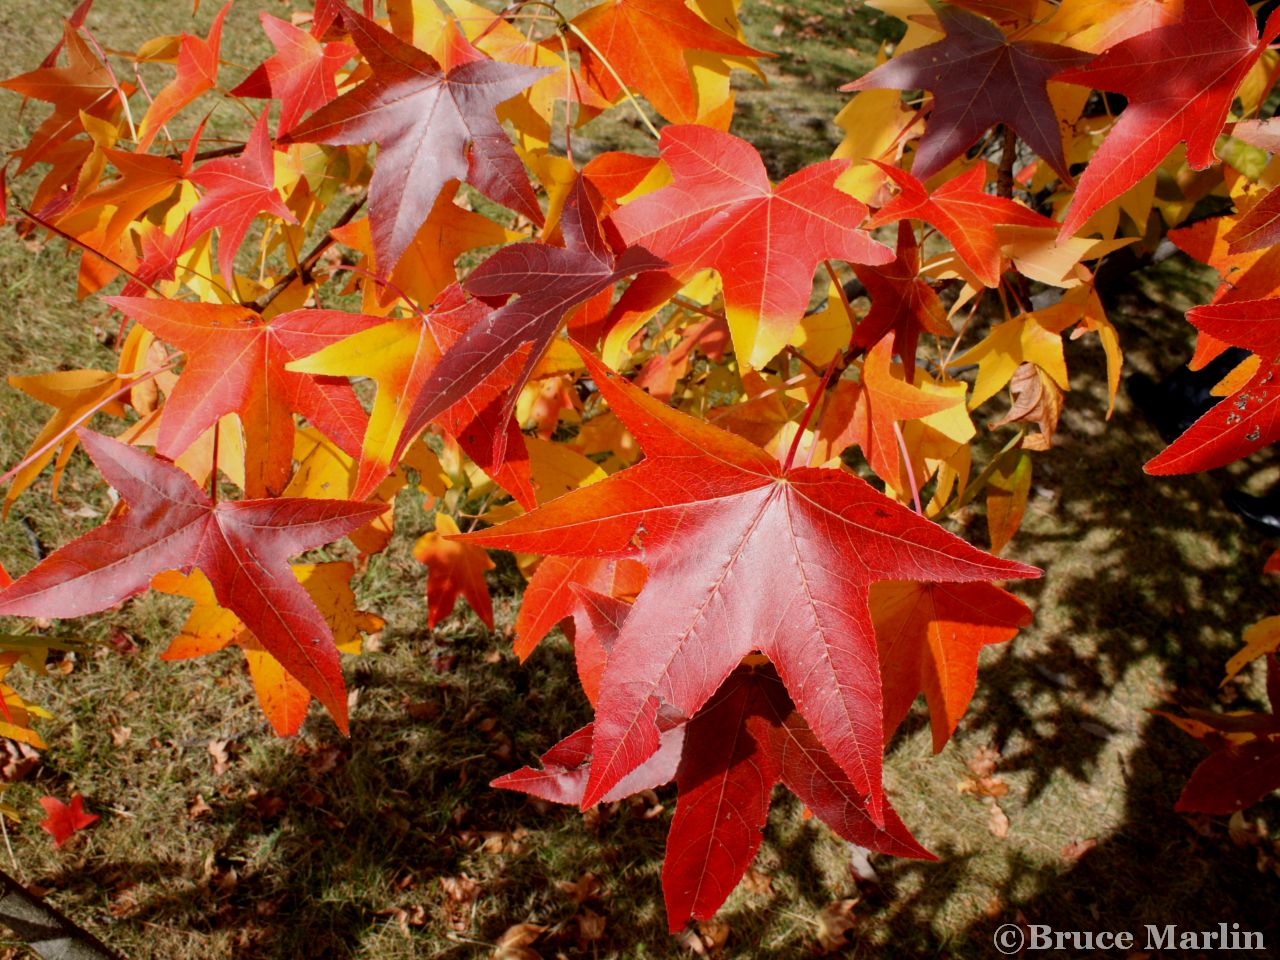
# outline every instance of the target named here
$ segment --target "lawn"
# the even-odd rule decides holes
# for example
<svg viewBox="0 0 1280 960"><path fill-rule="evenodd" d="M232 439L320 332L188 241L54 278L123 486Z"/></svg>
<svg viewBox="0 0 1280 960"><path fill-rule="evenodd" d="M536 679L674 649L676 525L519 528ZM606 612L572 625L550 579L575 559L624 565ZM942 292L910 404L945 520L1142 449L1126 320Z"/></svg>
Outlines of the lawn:
<svg viewBox="0 0 1280 960"><path fill-rule="evenodd" d="M426 628L423 569L408 548L431 523L419 500L399 498L397 540L356 578L360 602L388 623L363 657L347 661L354 706L349 740L316 710L296 740L271 736L237 652L175 664L158 658L185 615L180 603L153 593L57 632L132 639L62 661L47 679L23 674L14 682L55 716L40 727L49 746L38 769L5 794L24 820L10 825L0 865L130 958L485 957L514 925L538 936L520 957L683 957L710 951L729 957L805 957L838 940L846 956L991 956L991 935L1004 922L1046 923L1059 930L1141 931L1146 923L1209 930L1227 922L1280 939L1280 873L1272 848L1280 807L1275 797L1251 810L1266 844L1216 818L1176 816L1172 804L1204 750L1150 710L1178 704L1263 708L1261 663L1225 689L1217 686L1243 626L1277 610L1259 572L1271 548L1222 506L1222 492L1243 483L1260 492L1280 476L1273 465L1176 478L1146 478L1140 467L1162 443L1122 396L1109 422L1102 351L1089 339L1067 343L1072 393L1053 451L1038 456L1027 523L1006 556L1044 567L1044 579L1010 586L1036 609L1036 621L1012 643L984 651L977 698L952 742L935 757L922 703L888 748L885 779L898 811L937 863L860 857L780 790L756 868L713 923L678 938L667 933L658 874L675 795L667 790L583 814L488 788L488 781L527 762L589 718L567 641L557 635L520 665L509 640L523 580L508 557L491 576L499 627L492 633L465 607L433 631ZM743 18L753 45L780 54L765 64L769 85L743 78L735 131L759 145L775 178L831 153L841 136L831 119L845 100L834 88L868 69L880 41L895 36L895 20L855 3L745 1ZM0 350L10 375L73 367L111 367L114 324L97 303L74 301L76 261L59 241L17 237L11 226L0 233ZM1180 312L1209 292L1195 266L1178 255L1126 279L1108 305L1133 369L1167 373L1190 355L1190 331ZM0 527L0 559L13 574L101 519L109 494L80 455L53 503L46 478L21 498ZM193 21L186 4L99 0L87 23L104 45L127 50L162 30L203 32L216 9L208 0ZM0 8L0 47L9 75L35 66L57 39L65 1L7 0ZM270 50L256 24L260 8L287 15L278 0L239 0L227 20L226 77L237 79ZM102 821L60 850L39 827L39 796L83 794ZM17 462L47 409L7 388L0 403L0 464ZM23 144L44 110L4 94L0 148ZM579 150L637 145L635 128L622 119L583 130ZM979 506L952 520L953 529L983 543L985 523ZM26 199L35 183L30 174L11 181L14 196Z"/></svg>

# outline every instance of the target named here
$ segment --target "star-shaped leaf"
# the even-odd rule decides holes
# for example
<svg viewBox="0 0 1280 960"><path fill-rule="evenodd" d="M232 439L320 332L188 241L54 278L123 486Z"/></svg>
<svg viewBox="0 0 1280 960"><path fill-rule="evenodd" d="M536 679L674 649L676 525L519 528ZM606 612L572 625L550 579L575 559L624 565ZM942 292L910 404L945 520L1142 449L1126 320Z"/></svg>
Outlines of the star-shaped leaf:
<svg viewBox="0 0 1280 960"><path fill-rule="evenodd" d="M440 191L450 179L463 179L488 196L541 224L543 216L522 164L494 112L499 105L533 84L546 70L496 62L483 56L458 35L450 49L455 52L455 63L443 64L344 6L343 22L369 66L372 74L355 89L330 102L279 139L281 143L316 142L338 145L378 143L379 150L370 187L370 215L379 269L388 275L428 216Z"/></svg>
<svg viewBox="0 0 1280 960"><path fill-rule="evenodd" d="M847 91L876 89L927 90L933 94L933 104L925 131L911 169L917 179L926 180L964 152L996 123L1007 124L1064 178L1069 179L1060 128L1045 84L1057 74L1090 60L1090 53L1041 41L1011 40L992 21L950 5L940 7L937 16L947 35L945 39L900 55L840 89Z"/></svg>
<svg viewBox="0 0 1280 960"><path fill-rule="evenodd" d="M935 753L941 750L965 713L976 687L978 656L983 647L1008 641L1033 619L1030 609L1020 600L1001 588L986 583L944 584L921 582L880 582L871 587L871 608L879 648L884 692L885 735L887 740L906 716L918 694L923 692L928 702Z"/></svg>
<svg viewBox="0 0 1280 960"><path fill-rule="evenodd" d="M289 364L287 370L323 376L370 377L378 387L361 450L361 461L354 488L355 498L367 497L402 458L412 441L433 420L457 440L465 452L488 474L522 503L532 506L536 500L531 484L529 460L523 436L503 401L515 375L514 365L524 362L519 352L455 401L431 417L418 416L415 411L433 396L426 392L443 354L464 338L469 331L488 320L494 311L481 301L467 299L456 284L445 291L429 313L400 319L386 320ZM503 461L494 460L495 437L502 436Z"/></svg>
<svg viewBox="0 0 1280 960"><path fill-rule="evenodd" d="M356 48L344 42L322 43L315 35L263 11L260 15L262 27L277 51L230 93L234 96L277 99L281 101L281 113L276 135L284 135L299 122L305 114L327 104L337 97L336 75L338 70L357 53Z"/></svg>
<svg viewBox="0 0 1280 960"><path fill-rule="evenodd" d="M297 224L297 219L284 203L275 185L274 152L268 130L268 117L265 112L258 120L242 154L210 160L195 168L188 178L204 191L201 199L191 211L185 225L185 243L189 246L211 229L219 228L219 265L228 288L235 290L234 259L246 235L259 213L265 212L291 224Z"/></svg>
<svg viewBox="0 0 1280 960"><path fill-rule="evenodd" d="M311 693L287 672L234 613L219 605L212 585L201 571L194 570L186 576L176 571L165 571L152 580L153 589L196 601L184 625L160 657L165 660L178 660L207 655L234 644L242 648L259 703L278 736L295 736L301 728L312 700ZM352 563L329 562L318 564L296 563L289 565L332 629L335 644L343 653L360 653L361 633L381 630L383 619L357 609L350 581L356 569Z"/></svg>
<svg viewBox="0 0 1280 960"><path fill-rule="evenodd" d="M931 194L920 180L911 174L886 164L876 162L900 191L867 222L868 230L904 219L920 220L935 226L951 242L957 253L970 267L983 284L992 288L999 284L1003 259L997 225L1012 225L1036 228L1057 229L1055 222L1010 199L995 196L985 192L986 174L984 164L978 164L973 169L942 184Z"/></svg>
<svg viewBox="0 0 1280 960"><path fill-rule="evenodd" d="M1205 169L1216 161L1215 144L1226 122L1236 92L1255 63L1280 33L1280 16L1272 15L1260 37L1254 13L1244 0L1186 0L1179 21L1130 38L1110 48L1089 63L1058 76L1058 80L1125 95L1129 102L1081 177L1062 229L1062 236L1072 236L1097 210L1132 187L1158 166L1178 143L1187 143L1187 160L1193 169Z"/></svg>
<svg viewBox="0 0 1280 960"><path fill-rule="evenodd" d="M93 432L82 429L79 438L101 473L129 506L129 510L54 552L0 595L0 615L69 618L101 611L147 589L153 577L164 570L200 568L212 584L219 604L237 615L274 657L324 705L345 733L348 708L338 654L329 626L288 566L288 558L352 532L381 513L383 506L333 500L263 499L216 503L181 470L167 462Z"/></svg>
<svg viewBox="0 0 1280 960"><path fill-rule="evenodd" d="M54 111L38 128L23 151L17 173L22 173L34 163L48 158L51 151L82 132L81 111L89 112L117 95L117 89L108 66L95 54L69 22L64 29L64 40L68 55L68 66L58 68L50 62L36 69L0 82L0 86L20 93L24 96L48 102L54 105Z"/></svg>
<svg viewBox="0 0 1280 960"><path fill-rule="evenodd" d="M938 336L951 336L953 332L944 307L933 287L919 277L920 252L912 225L900 221L895 259L889 264L878 266L855 264L853 269L871 297L871 309L853 332L851 345L867 351L892 331L894 352L903 360L906 383L913 383L918 342L922 330Z"/></svg>
<svg viewBox="0 0 1280 960"><path fill-rule="evenodd" d="M1036 569L991 557L883 496L842 469L785 468L758 446L663 405L620 379L591 356L584 359L604 398L638 439L647 457L639 464L495 528L466 537L484 546L555 555L639 559L649 567L649 579L622 631L606 666L593 741L594 760L583 803L594 804L658 750L661 729L697 713L743 658L756 649L770 658L814 733L866 800L872 821L883 824L881 777L882 730L880 681L867 598L871 582L884 579L920 579L949 582L1038 575Z"/></svg>
<svg viewBox="0 0 1280 960"><path fill-rule="evenodd" d="M52 796L41 797L40 802L46 813L46 817L39 826L54 837L55 847L60 847L76 834L99 820L99 815L89 813L84 810L85 798L79 794L74 794L69 805Z"/></svg>
<svg viewBox="0 0 1280 960"><path fill-rule="evenodd" d="M878 852L932 860L933 856L915 841L887 800L883 807L883 823L877 823L861 790L854 785L814 735L771 664L739 667L692 719L662 733L662 745L652 758L604 799L613 800L675 780L679 795L669 835L662 876L669 926L674 933L684 929L690 919L710 919L729 896L751 864L760 845L775 785L782 782L843 839ZM554 802L580 803L594 763L590 747L594 728L589 726L571 735L542 757L542 770L525 768L495 780L493 785L523 792Z"/></svg>
<svg viewBox="0 0 1280 960"><path fill-rule="evenodd" d="M612 0L589 8L573 21L573 26L587 38L585 42L575 33L568 35L569 43L580 54L583 72L589 83L611 102L623 93L618 77L633 90L643 94L664 118L677 123L691 123L699 119L698 94L686 54L692 51L705 51L730 57L751 58L764 55L702 19L680 0Z"/></svg>
<svg viewBox="0 0 1280 960"><path fill-rule="evenodd" d="M739 359L756 369L769 361L787 342L809 304L814 270L823 259L837 258L859 263L884 264L894 259L891 251L857 229L868 211L862 203L832 186L849 162L836 159L808 166L774 187L754 146L736 137L701 125L664 127L660 145L661 155L675 179L670 185L627 204L612 214L609 221L628 245L640 245L671 263L667 272L644 277L632 284L615 309L616 319L631 311L643 314L659 306L702 269L714 266L723 280L725 308Z"/></svg>
<svg viewBox="0 0 1280 960"><path fill-rule="evenodd" d="M187 34L182 35L179 48L176 77L156 94L138 128L138 152L146 152L167 122L198 97L216 86L220 60L221 35L225 18L235 0L228 0L211 25L208 36L204 39Z"/></svg>
<svg viewBox="0 0 1280 960"><path fill-rule="evenodd" d="M523 348L525 357L513 384L507 389L501 422L513 415L521 390L552 343L568 311L635 273L664 269L666 263L635 244L617 257L601 235L594 187L579 177L560 217L564 246L533 242L506 246L472 271L463 285L467 292L486 301L512 299L467 330L445 354L407 417L406 435L411 435L462 399L511 360ZM508 435L501 431L494 436L494 462L500 465L504 461Z"/></svg>
<svg viewBox="0 0 1280 960"><path fill-rule="evenodd" d="M484 575L495 566L484 549L448 538L461 532L450 514L436 512L435 529L419 538L413 551L415 558L428 567L427 591L429 620L427 625L433 629L439 622L452 614L459 596L464 597L485 625L494 630L492 599Z"/></svg>
<svg viewBox="0 0 1280 960"><path fill-rule="evenodd" d="M380 318L329 310L305 309L280 314L267 321L248 307L133 297L110 297L105 300L163 340L188 353L182 374L164 406L156 450L166 458L175 459L222 416L235 411L241 421L246 439L246 491L251 496L280 492L288 481L292 465L294 412L300 413L351 453L358 452L367 419L350 384L341 379L318 377L286 370L287 363L384 321Z"/></svg>

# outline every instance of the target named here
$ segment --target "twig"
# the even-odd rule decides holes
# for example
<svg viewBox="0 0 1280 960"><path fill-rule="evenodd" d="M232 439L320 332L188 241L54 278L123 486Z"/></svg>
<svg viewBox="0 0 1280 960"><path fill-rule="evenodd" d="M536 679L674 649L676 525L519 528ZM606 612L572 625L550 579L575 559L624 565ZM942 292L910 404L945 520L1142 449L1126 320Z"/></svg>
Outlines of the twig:
<svg viewBox="0 0 1280 960"><path fill-rule="evenodd" d="M1012 199L1014 186L1013 167L1017 152L1017 134L1009 124L1002 125L1003 135L1000 164L998 170L996 190L997 196L1008 199Z"/></svg>
<svg viewBox="0 0 1280 960"><path fill-rule="evenodd" d="M331 231L350 222L365 204L368 195L363 195L348 207L325 235L312 248L297 266L284 275L271 289L248 306L260 314L298 278L310 279L310 272L323 254L335 241Z"/></svg>

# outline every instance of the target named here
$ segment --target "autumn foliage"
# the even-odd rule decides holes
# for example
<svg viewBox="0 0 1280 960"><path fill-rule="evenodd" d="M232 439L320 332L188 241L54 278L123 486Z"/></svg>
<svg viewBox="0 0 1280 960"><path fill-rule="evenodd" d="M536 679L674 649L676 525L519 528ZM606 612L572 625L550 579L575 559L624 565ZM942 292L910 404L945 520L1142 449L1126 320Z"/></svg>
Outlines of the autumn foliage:
<svg viewBox="0 0 1280 960"><path fill-rule="evenodd" d="M425 491L437 521L413 552L429 571L424 621L434 627L463 596L491 629L490 550L513 550L528 581L513 636L522 659L558 624L569 634L594 721L494 785L585 808L673 781L679 793L662 877L672 929L714 914L752 863L778 782L844 839L885 854L930 858L895 812L881 782L884 745L923 692L938 751L966 713L982 647L1011 640L1033 612L1002 585L1040 571L1001 556L1022 523L1037 452L1051 448L1070 386L1063 338L1089 337L1105 354L1111 403L1121 382L1122 346L1095 286L1100 259L1165 235L1222 275L1215 302L1190 311L1200 365L1234 345L1252 353L1219 387L1224 400L1146 467L1152 474L1207 470L1247 456L1280 438L1280 273L1271 262L1280 234L1278 140L1261 118L1279 71L1280 16L1259 27L1245 0L894 1L908 31L871 73L851 80L837 153L773 183L756 146L734 135L734 73L759 69L729 0L608 0L569 19L551 2L520 0L496 13L469 0L327 0L261 24L276 52L247 74L221 62L223 7L207 35L160 38L132 54L112 53L85 27L86 0L46 62L2 85L53 107L11 166L40 171L32 193L6 200L18 229L63 239L80 257L79 296L97 298L120 331L117 368L14 375L10 384L54 408L26 458L7 473L6 510L52 465L52 491L79 445L120 499L105 523L56 551L0 592L0 615L51 620L94 614L151 588L195 601L170 659L241 647L266 716L281 735L296 734L314 697L345 733L350 722L341 659L382 621L357 607L350 577L394 537L394 501L410 484ZM1215 748L1182 795L1182 809L1231 813L1280 785L1280 727L1274 717L1203 713L1174 720ZM606 111L637 116L655 139L644 153L575 153L574 130ZM253 115L236 144L204 143L211 112L234 100ZM943 526L960 510L986 503L988 552ZM36 741L27 705L6 685L1 733ZM1230 671L1280 648L1280 626L1264 620ZM130 80L129 61L169 64L169 83L150 92ZM346 537L345 559L297 558ZM1223 216L1193 216L1206 196L1224 198ZM114 439L86 428L97 413L111 415ZM1271 698L1280 708L1280 669L1271 658Z"/></svg>

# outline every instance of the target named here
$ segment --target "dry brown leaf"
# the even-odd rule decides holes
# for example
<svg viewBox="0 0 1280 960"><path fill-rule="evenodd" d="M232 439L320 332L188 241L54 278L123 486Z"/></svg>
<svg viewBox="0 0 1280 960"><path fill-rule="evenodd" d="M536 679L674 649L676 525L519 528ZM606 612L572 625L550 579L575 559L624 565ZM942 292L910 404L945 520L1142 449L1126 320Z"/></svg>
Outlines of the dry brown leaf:
<svg viewBox="0 0 1280 960"><path fill-rule="evenodd" d="M404 908L398 907L386 909L377 912L376 915L390 917L399 925L406 937L410 935L410 927L422 927L426 925L427 919L427 913L425 907L419 904Z"/></svg>
<svg viewBox="0 0 1280 960"><path fill-rule="evenodd" d="M530 923L521 923L509 927L498 940L491 955L492 960L541 960L540 954L530 947L546 929L546 927Z"/></svg>
<svg viewBox="0 0 1280 960"><path fill-rule="evenodd" d="M742 883L743 888L749 893L761 895L766 895L772 892L772 876L754 868L749 868L744 877Z"/></svg>
<svg viewBox="0 0 1280 960"><path fill-rule="evenodd" d="M130 727L124 726L115 726L110 729L113 744L118 747L124 746L130 740L132 732Z"/></svg>
<svg viewBox="0 0 1280 960"><path fill-rule="evenodd" d="M1007 795L1009 791L1008 784L995 775L1000 758L1000 753L988 747L981 747L965 762L972 775L957 783L957 790L961 793L987 798L998 798Z"/></svg>
<svg viewBox="0 0 1280 960"><path fill-rule="evenodd" d="M457 877L440 877L440 883L445 896L445 907L449 928L462 933L470 928L475 909L476 902L482 892L480 884L463 873Z"/></svg>
<svg viewBox="0 0 1280 960"><path fill-rule="evenodd" d="M605 933L607 921L605 917L588 908L584 908L575 917L578 927L578 938L581 944L593 943L602 940Z"/></svg>
<svg viewBox="0 0 1280 960"><path fill-rule="evenodd" d="M1097 840L1093 838L1074 841L1064 846L1061 851L1063 859L1070 863L1076 863L1086 854L1097 846Z"/></svg>
<svg viewBox="0 0 1280 960"><path fill-rule="evenodd" d="M1041 451L1051 448L1063 407L1063 390L1035 364L1024 362L1018 366L1009 383L1014 402L1009 412L1002 418L989 424L992 429L1016 422L1034 423L1040 427L1040 432L1029 434L1024 438L1023 449Z"/></svg>
<svg viewBox="0 0 1280 960"><path fill-rule="evenodd" d="M3 738L0 742L0 781L10 783L25 779L41 764L41 754L28 744Z"/></svg>
<svg viewBox="0 0 1280 960"><path fill-rule="evenodd" d="M214 775L220 775L226 772L230 767L229 741L224 739L209 740L207 747L209 753L213 760Z"/></svg>
<svg viewBox="0 0 1280 960"><path fill-rule="evenodd" d="M698 922L695 927L686 931L678 938L683 946L699 957L709 957L719 955L728 941L731 931L727 922L715 919Z"/></svg>
<svg viewBox="0 0 1280 960"><path fill-rule="evenodd" d="M1009 818L993 797L987 797L986 801L989 806L988 828L995 837L1003 839L1008 836L1010 825Z"/></svg>
<svg viewBox="0 0 1280 960"><path fill-rule="evenodd" d="M859 901L858 899L845 899L828 904L817 914L817 947L822 954L831 954L842 950L849 945L848 934L857 926L857 920L852 913Z"/></svg>
<svg viewBox="0 0 1280 960"><path fill-rule="evenodd" d="M196 819L212 814L212 809L208 804L202 794L197 794L193 801L188 806L187 812L189 819Z"/></svg>
<svg viewBox="0 0 1280 960"><path fill-rule="evenodd" d="M602 890L602 886L598 878L593 874L588 872L581 875L577 881L557 881L556 885L559 890L565 893L578 905L598 896Z"/></svg>

